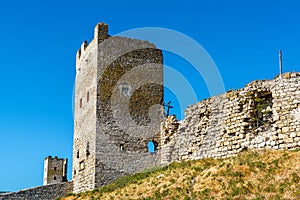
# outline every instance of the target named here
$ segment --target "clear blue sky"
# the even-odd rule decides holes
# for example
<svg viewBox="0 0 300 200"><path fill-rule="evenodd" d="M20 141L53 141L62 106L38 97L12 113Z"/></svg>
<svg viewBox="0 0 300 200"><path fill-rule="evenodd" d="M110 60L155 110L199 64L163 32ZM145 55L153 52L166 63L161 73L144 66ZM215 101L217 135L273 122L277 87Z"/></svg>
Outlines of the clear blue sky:
<svg viewBox="0 0 300 200"><path fill-rule="evenodd" d="M87 0L83 1L33 0L21 1L12 0L0 2L0 39L1 43L0 54L1 61L0 86L1 91L0 110L0 191L14 191L35 186L42 185L43 173L43 161L46 156L50 155L69 158L69 165L71 165L73 124L72 107L72 94L75 75L75 53L83 41L92 39L94 26L101 21L109 24L109 31L111 35L134 28L145 27L163 27L179 31L194 39L205 48L216 64L222 76L226 89L236 89L255 79L272 79L278 72L278 50L282 48L284 59L284 71L300 71L300 2L288 0L283 1L273 0L224 0L164 1L160 0L144 1L113 1ZM193 83L199 99L208 97L207 88L201 78L195 79L192 72L188 72L188 65L185 60L169 53L165 53L165 63L179 70ZM172 99L169 95L166 100Z"/></svg>

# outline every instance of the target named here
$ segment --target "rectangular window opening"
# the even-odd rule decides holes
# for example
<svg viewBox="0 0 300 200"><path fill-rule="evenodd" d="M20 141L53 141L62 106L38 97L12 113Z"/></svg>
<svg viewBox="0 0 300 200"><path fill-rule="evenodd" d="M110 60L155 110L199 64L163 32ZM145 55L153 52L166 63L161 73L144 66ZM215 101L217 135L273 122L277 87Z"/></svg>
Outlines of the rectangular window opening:
<svg viewBox="0 0 300 200"><path fill-rule="evenodd" d="M84 170L85 168L85 164L84 160L80 162L79 163L79 170Z"/></svg>
<svg viewBox="0 0 300 200"><path fill-rule="evenodd" d="M120 150L122 153L125 149L124 148L124 144L120 144Z"/></svg>

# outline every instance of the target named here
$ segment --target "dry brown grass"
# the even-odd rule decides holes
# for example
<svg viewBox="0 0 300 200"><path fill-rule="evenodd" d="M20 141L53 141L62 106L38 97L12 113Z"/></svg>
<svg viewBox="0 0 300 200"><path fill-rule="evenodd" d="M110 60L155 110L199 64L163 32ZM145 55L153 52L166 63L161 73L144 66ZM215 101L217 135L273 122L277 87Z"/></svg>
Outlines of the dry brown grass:
<svg viewBox="0 0 300 200"><path fill-rule="evenodd" d="M85 200L99 199L103 200L120 199L163 199L167 200L176 199L180 199L184 200L191 199L251 199L255 200L266 199L300 199L300 152L294 151L281 151L270 150L266 151L254 151L244 152L235 157L217 160L213 159L204 159L196 161L184 161L180 163L174 163L164 168L149 172L141 173L130 177L126 177L102 188L89 192L74 195L64 198L64 200Z"/></svg>

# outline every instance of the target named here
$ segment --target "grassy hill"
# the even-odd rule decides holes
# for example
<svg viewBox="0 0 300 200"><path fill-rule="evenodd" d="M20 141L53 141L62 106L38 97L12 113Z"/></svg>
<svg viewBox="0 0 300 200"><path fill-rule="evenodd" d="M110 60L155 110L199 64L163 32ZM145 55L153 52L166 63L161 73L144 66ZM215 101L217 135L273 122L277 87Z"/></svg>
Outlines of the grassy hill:
<svg viewBox="0 0 300 200"><path fill-rule="evenodd" d="M281 151L270 150L266 151L251 151L240 153L238 156L225 159L205 159L194 161L185 161L178 163L173 163L166 167L145 172L123 177L110 184L98 189L89 192L77 194L70 194L62 200L86 200L99 199L103 200L118 199L145 199L143 200L162 199L168 200L177 199L187 200L198 199L253 199L257 200L266 199L300 199L300 152L296 151Z"/></svg>

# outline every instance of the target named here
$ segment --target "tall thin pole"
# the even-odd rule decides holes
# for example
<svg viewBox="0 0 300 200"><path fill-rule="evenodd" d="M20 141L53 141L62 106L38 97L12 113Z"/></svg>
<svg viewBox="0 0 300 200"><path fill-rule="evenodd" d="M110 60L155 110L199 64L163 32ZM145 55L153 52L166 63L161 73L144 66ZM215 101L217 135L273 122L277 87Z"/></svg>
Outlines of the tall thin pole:
<svg viewBox="0 0 300 200"><path fill-rule="evenodd" d="M174 108L175 107L171 106L171 101L170 101L166 104L163 105L167 107L167 118L169 116L170 108Z"/></svg>
<svg viewBox="0 0 300 200"><path fill-rule="evenodd" d="M280 77L282 74L282 52L283 51L279 50L279 58L280 72Z"/></svg>

